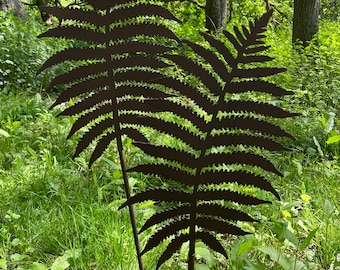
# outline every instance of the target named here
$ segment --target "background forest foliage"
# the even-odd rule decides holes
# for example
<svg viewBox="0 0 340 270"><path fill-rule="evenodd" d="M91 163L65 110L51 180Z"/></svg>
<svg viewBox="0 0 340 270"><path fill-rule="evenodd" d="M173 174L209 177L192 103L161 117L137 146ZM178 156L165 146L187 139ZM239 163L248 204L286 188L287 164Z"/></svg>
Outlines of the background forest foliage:
<svg viewBox="0 0 340 270"><path fill-rule="evenodd" d="M36 77L36 72L47 58L58 49L69 45L69 41L45 39L37 39L38 35L46 30L36 9L28 9L28 18L23 20L9 14L0 13L0 250L0 269L137 269L129 218L126 209L117 211L125 199L121 173L114 147L110 148L91 168L87 166L89 156L87 152L72 160L77 138L66 139L73 119L55 117L61 109L47 110L61 89L54 89L48 94L45 90L52 77L72 67L72 63L62 64ZM200 269L339 269L340 265L340 191L339 186L340 164L340 124L339 120L340 104L340 45L339 8L337 2L329 0L322 2L319 31L316 42L304 49L293 48L291 42L292 0L274 1L274 16L267 32L266 44L271 45L270 55L275 58L272 65L287 68L287 72L277 75L272 80L279 85L294 92L293 96L271 101L289 110L301 112L302 116L284 121L284 128L295 137L295 141L287 141L286 145L294 150L290 153L276 153L277 167L285 176L272 182L282 200L251 211L262 224L251 224L246 229L254 234L236 238L227 236L224 240L229 256L228 262L215 256L203 245L197 248L197 253L201 260ZM198 32L204 29L204 11L195 4L189 1L169 4L169 8L183 21L183 27L174 30L178 36L196 42L201 42ZM234 0L226 28L232 31L233 26L247 23L265 12L265 2L258 0ZM139 163L144 157L132 144L131 140L125 139L124 143L127 150L127 161L129 166ZM183 246L175 260L169 260L162 269L184 269L187 246ZM151 201L137 207L136 211L139 228L153 213ZM148 186L151 180L138 174L132 174L130 179L132 188L139 189ZM145 255L146 269L154 269L157 262L153 254L159 254L161 246ZM142 246L147 239L141 239Z"/></svg>

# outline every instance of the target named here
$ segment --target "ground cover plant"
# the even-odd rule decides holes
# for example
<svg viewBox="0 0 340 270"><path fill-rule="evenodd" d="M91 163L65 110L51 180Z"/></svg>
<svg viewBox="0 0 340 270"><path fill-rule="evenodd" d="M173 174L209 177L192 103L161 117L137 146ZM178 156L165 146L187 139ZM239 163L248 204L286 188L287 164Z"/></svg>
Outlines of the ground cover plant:
<svg viewBox="0 0 340 270"><path fill-rule="evenodd" d="M0 40L1 44L0 57L0 88L9 88L12 92L13 90L24 91L27 89L35 89L39 91L46 88L55 74L61 72L63 67L60 66L36 77L36 72L44 62L46 58L50 56L55 51L57 47L63 47L70 43L62 39L54 43L51 39L43 41L36 38L45 27L35 19L35 12L28 11L31 20L24 20L15 16L10 12L6 14L1 13L0 20Z"/></svg>
<svg viewBox="0 0 340 270"><path fill-rule="evenodd" d="M67 132L71 127L71 119L55 117L60 110L47 111L55 98L48 98L44 92L37 93L36 89L27 87L25 92L8 87L1 91L0 139L1 147L1 251L0 267L4 269L130 269L137 268L137 261L131 254L134 247L127 211L118 211L118 207L125 201L123 183L114 146L89 169L87 165L89 158L87 151L75 159L71 159L76 147L77 137L66 140ZM252 236L224 239L229 257L227 261L215 256L203 245L196 247L203 269L310 269L336 269L338 264L339 244L339 180L338 149L337 138L339 127L337 117L338 109L339 67L335 64L339 61L337 23L325 21L321 26L318 47L310 47L303 53L293 51L290 45L288 27L281 25L268 34L266 41L272 44L271 52L280 66L287 67L288 71L277 76L272 81L294 91L294 98L282 99L279 104L303 114L299 121L287 120L285 128L298 139L294 142L288 142L294 149L293 153L276 154L276 166L286 176L272 182L283 200L254 213L263 223L243 228L255 232ZM163 269L186 269L185 261L189 247L185 245L176 255L164 265ZM122 142L129 154L128 167L137 165L143 157L128 138ZM155 203L151 201L137 207L138 228L154 213L148 206ZM142 189L151 184L149 177L134 174L130 180L133 191ZM145 265L150 269L154 269L157 263L158 254L163 250L162 246L145 254ZM147 238L141 238L144 245Z"/></svg>

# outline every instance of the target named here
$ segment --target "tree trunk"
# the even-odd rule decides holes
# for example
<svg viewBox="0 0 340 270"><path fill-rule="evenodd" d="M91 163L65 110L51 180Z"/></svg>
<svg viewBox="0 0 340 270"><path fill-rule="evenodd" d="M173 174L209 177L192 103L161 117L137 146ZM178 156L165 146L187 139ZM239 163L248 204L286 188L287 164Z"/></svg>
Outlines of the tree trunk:
<svg viewBox="0 0 340 270"><path fill-rule="evenodd" d="M217 31L221 29L225 28L226 23L227 11L227 0L207 0L206 3L205 9L206 21L206 28L207 28L212 31Z"/></svg>
<svg viewBox="0 0 340 270"><path fill-rule="evenodd" d="M14 14L14 15L19 16L25 18L26 16L26 12L24 6L21 1L22 0L0 0L0 10L7 12L9 10L7 9L12 9Z"/></svg>
<svg viewBox="0 0 340 270"><path fill-rule="evenodd" d="M308 43L318 31L318 21L320 6L320 0L294 0L294 7L293 30L293 38L292 36L293 43L298 43L296 42L301 41L303 46L309 45Z"/></svg>

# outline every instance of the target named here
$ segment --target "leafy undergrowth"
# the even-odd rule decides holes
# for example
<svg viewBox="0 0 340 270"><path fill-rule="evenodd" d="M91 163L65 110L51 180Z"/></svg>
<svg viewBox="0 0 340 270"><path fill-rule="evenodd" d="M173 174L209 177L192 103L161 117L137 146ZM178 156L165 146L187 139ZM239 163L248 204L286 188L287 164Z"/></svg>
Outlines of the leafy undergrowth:
<svg viewBox="0 0 340 270"><path fill-rule="evenodd" d="M16 74L10 43L6 43L6 58L1 58L2 82L8 82L0 95L0 269L60 270L65 269L137 269L137 263L129 218L126 209L118 211L118 207L125 201L123 182L115 151L112 146L89 170L87 164L89 157L86 153L72 160L77 138L66 139L72 120L68 118L56 118L58 111L47 110L53 101L45 95L32 90L32 85L43 85L42 81L31 82L33 74L25 65L21 65L19 75L25 81L21 83L9 74ZM281 196L281 200L253 211L252 215L263 222L243 227L254 234L238 238L225 237L224 242L229 254L228 262L213 255L203 244L197 246L197 253L200 260L197 269L340 269L340 236L339 143L340 139L339 104L340 73L338 64L340 60L338 23L321 23L318 47L308 47L304 53L292 50L288 36L289 31L284 27L275 29L268 41L272 46L272 53L280 65L289 68L287 72L276 78L276 83L294 91L296 95L280 102L288 108L302 113L301 117L285 122L286 129L296 137L296 142L289 142L294 152L277 155L277 168L283 172L284 178L272 183ZM185 269L185 259L188 247L184 245L175 259L167 262L163 269ZM139 228L153 213L151 206L155 202L147 202L136 209ZM132 145L130 140L125 139L129 167L138 163L144 157ZM130 179L132 188L144 188L151 180L135 173ZM154 269L159 250L155 249L144 257L146 269ZM45 48L36 48L38 54ZM143 246L147 239L140 239Z"/></svg>
<svg viewBox="0 0 340 270"><path fill-rule="evenodd" d="M116 210L124 200L123 184L119 167L115 162L114 149L109 149L105 158L101 158L90 170L87 166L86 153L72 161L71 155L74 151L75 141L66 139L71 119L54 117L58 112L46 110L51 102L48 98L42 98L40 94L29 95L1 92L0 97L2 108L0 115L0 142L1 148L0 171L0 234L2 244L0 250L0 269L82 269L136 269L137 265L128 212ZM254 234L236 239L226 237L225 242L229 252L229 262L216 260L204 245L197 247L198 256L202 258L202 264L199 269L229 269L254 269L329 269L339 263L336 259L340 252L339 233L339 179L340 167L336 159L329 159L317 155L308 156L296 150L296 153L280 156L278 165L285 175L281 183L274 183L282 197L282 201L278 201L252 214L262 221L262 224L255 224L244 228ZM185 269L184 259L188 247L183 246L176 260L168 262L164 269ZM126 140L129 163L133 164L141 158L140 153L133 149L130 141ZM149 205L140 205L137 211L137 218L140 223L152 214ZM145 258L147 269L152 269L156 262L153 258L154 251ZM137 175L131 181L132 186L147 184L148 179L142 179Z"/></svg>
<svg viewBox="0 0 340 270"><path fill-rule="evenodd" d="M47 110L51 102L41 98L40 93L32 96L1 93L0 98L2 106L0 132L1 157L0 162L0 240L2 244L0 250L0 269L67 269L69 264L74 269L135 269L134 249L128 214L124 211L116 211L123 201L124 195L119 167L109 160L102 160L89 171L85 160L81 157L71 160L74 149L73 140L65 140L70 125L66 118L60 119L55 117L56 113Z"/></svg>

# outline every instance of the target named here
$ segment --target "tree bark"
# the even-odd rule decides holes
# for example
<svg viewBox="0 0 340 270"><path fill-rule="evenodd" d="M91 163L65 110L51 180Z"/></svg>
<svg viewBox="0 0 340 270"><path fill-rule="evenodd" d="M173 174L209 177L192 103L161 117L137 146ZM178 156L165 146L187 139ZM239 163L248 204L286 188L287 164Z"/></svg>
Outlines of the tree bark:
<svg viewBox="0 0 340 270"><path fill-rule="evenodd" d="M293 38L292 36L293 43L298 43L296 42L301 41L303 46L306 46L313 37L318 31L318 20L320 8L320 0L294 0L294 6L293 29Z"/></svg>
<svg viewBox="0 0 340 270"><path fill-rule="evenodd" d="M26 18L26 12L23 3L22 4L21 0L0 0L0 10L7 12L10 8L11 10L12 8L14 15L19 16L23 18Z"/></svg>
<svg viewBox="0 0 340 270"><path fill-rule="evenodd" d="M227 0L207 0L206 3L205 9L206 23L205 27L211 31L218 31L221 29L225 28L226 24L227 12Z"/></svg>

